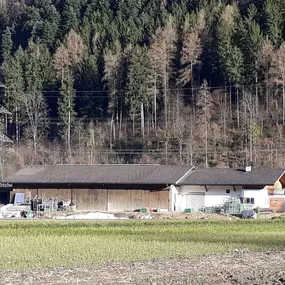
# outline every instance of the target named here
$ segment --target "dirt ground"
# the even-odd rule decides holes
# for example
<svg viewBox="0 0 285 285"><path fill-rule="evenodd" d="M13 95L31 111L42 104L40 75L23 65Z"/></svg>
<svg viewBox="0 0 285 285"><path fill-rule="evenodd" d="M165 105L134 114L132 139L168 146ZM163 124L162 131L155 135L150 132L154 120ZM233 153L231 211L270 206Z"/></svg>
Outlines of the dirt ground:
<svg viewBox="0 0 285 285"><path fill-rule="evenodd" d="M225 214L207 213L193 213L167 212L159 213L153 212L149 213L131 212L101 212L107 214L114 214L115 217L122 218L127 218L133 220L145 219L158 220L198 220L217 220L240 219L240 217ZM81 211L74 213L67 213L57 212L53 213L51 217L46 216L40 218L47 218L49 219L54 217L65 216L65 217L76 214L83 214L94 213L90 211ZM280 213L274 213L270 212L268 213L262 213L258 214L258 219L274 219L279 217L283 215L285 219L284 214Z"/></svg>
<svg viewBox="0 0 285 285"><path fill-rule="evenodd" d="M135 212L123 212L121 213L115 213L115 216L120 217L126 217L130 219L141 219L149 217L152 219L157 220L165 219L176 220L182 220L186 219L191 220L221 220L236 219L240 219L240 217L230 216L226 214L206 213L200 213L202 212L192 214L186 213L173 212L157 213L153 212L150 214ZM280 213L274 213L270 212L268 213L262 213L258 214L258 219L273 219L282 216L282 214Z"/></svg>
<svg viewBox="0 0 285 285"><path fill-rule="evenodd" d="M285 251L256 253L258 252L235 251L228 254L196 257L185 259L177 259L155 260L140 262L108 263L98 266L68 268L62 267L15 271L0 271L0 285L15 285L19 284L24 285L32 284L43 285L71 285L80 284L85 285L104 284L133 284L131 285L146 284L158 285L167 284L221 284L225 285L230 284L241 284L245 285L254 284L258 285L269 284L285 284Z"/></svg>

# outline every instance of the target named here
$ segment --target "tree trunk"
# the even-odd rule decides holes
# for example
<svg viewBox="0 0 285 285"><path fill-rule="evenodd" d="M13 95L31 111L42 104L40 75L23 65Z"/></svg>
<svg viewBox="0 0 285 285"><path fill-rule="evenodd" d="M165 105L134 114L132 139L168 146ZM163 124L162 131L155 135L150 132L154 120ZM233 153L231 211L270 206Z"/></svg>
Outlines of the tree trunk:
<svg viewBox="0 0 285 285"><path fill-rule="evenodd" d="M254 162L253 161L253 116L251 112L250 117L250 163Z"/></svg>
<svg viewBox="0 0 285 285"><path fill-rule="evenodd" d="M16 104L16 111L15 109L16 113L15 111L16 115L16 123L15 121L16 125L16 145L18 150L19 144L19 124L18 111L18 107Z"/></svg>
<svg viewBox="0 0 285 285"><path fill-rule="evenodd" d="M259 103L258 88L259 88L258 83L258 75L256 70L255 78L255 82L256 84L255 88L256 102L256 115L258 115L259 106L257 105L259 104L258 101ZM255 64L257 65L257 60ZM257 67L255 68L257 69Z"/></svg>
<svg viewBox="0 0 285 285"><path fill-rule="evenodd" d="M134 137L135 134L135 115L131 115L132 121L132 131Z"/></svg>
<svg viewBox="0 0 285 285"><path fill-rule="evenodd" d="M208 167L208 122L206 122L206 126L205 139L205 166Z"/></svg>
<svg viewBox="0 0 285 285"><path fill-rule="evenodd" d="M33 144L34 154L34 158L36 158L37 154L37 133L34 129L33 136Z"/></svg>
<svg viewBox="0 0 285 285"><path fill-rule="evenodd" d="M142 137L144 140L145 136L145 129L144 114L144 105L145 104L141 103L141 129Z"/></svg>
<svg viewBox="0 0 285 285"><path fill-rule="evenodd" d="M283 83L282 87L282 91L283 105L283 112L282 117L283 127L285 124L285 86Z"/></svg>
<svg viewBox="0 0 285 285"><path fill-rule="evenodd" d="M232 104L232 86L230 83L230 87L229 102L229 111L230 115L229 113L230 116L229 116L231 119L232 121L233 119Z"/></svg>
<svg viewBox="0 0 285 285"><path fill-rule="evenodd" d="M0 146L1 144L0 155L0 178L2 182L3 178L3 169L4 159L3 155L4 157L3 152L4 154L3 149L3 144L4 146L3 141L1 138Z"/></svg>
<svg viewBox="0 0 285 285"><path fill-rule="evenodd" d="M225 87L224 98L224 108L223 115L224 113L223 120L223 133L224 133L223 137L225 144L227 140L226 135L226 127L227 115L226 117L227 109L227 96L226 89Z"/></svg>
<svg viewBox="0 0 285 285"><path fill-rule="evenodd" d="M194 116L195 114L195 102L194 87L193 72L193 65L191 60L191 76L192 74L191 81L191 91L192 105L192 109Z"/></svg>
<svg viewBox="0 0 285 285"><path fill-rule="evenodd" d="M181 139L179 142L179 160L181 166L182 164L182 155L183 145Z"/></svg>
<svg viewBox="0 0 285 285"><path fill-rule="evenodd" d="M69 96L69 104L68 119L68 123L67 138L68 149L69 157L71 157L71 110L70 112L71 104L71 99Z"/></svg>
<svg viewBox="0 0 285 285"><path fill-rule="evenodd" d="M192 118L191 121L190 137L191 139L190 154L190 165L193 165L193 139L194 141L193 134L193 126L194 118ZM194 115L195 114L191 115L194 116Z"/></svg>
<svg viewBox="0 0 285 285"><path fill-rule="evenodd" d="M112 115L110 123L110 133L109 144L110 150L112 150L113 140L112 135L113 137L113 115Z"/></svg>
<svg viewBox="0 0 285 285"><path fill-rule="evenodd" d="M154 84L154 106L153 104L154 108L154 125L155 133L157 136L157 90L156 86L157 88L156 83L157 85L156 78L157 80L156 76L156 72L155 70L154 81L155 79Z"/></svg>
<svg viewBox="0 0 285 285"><path fill-rule="evenodd" d="M165 160L167 166L168 163L168 141L165 141Z"/></svg>
<svg viewBox="0 0 285 285"><path fill-rule="evenodd" d="M165 69L164 78L164 108L165 124L165 129L169 128L168 127L168 116L167 112L168 114L167 109L167 73Z"/></svg>
<svg viewBox="0 0 285 285"><path fill-rule="evenodd" d="M120 135L122 131L122 127L123 113L122 106L120 109L120 115L119 130L119 135Z"/></svg>
<svg viewBox="0 0 285 285"><path fill-rule="evenodd" d="M240 126L240 121L239 106L239 91L237 86L236 91L236 97L237 103L236 101L237 107L237 125L239 129Z"/></svg>

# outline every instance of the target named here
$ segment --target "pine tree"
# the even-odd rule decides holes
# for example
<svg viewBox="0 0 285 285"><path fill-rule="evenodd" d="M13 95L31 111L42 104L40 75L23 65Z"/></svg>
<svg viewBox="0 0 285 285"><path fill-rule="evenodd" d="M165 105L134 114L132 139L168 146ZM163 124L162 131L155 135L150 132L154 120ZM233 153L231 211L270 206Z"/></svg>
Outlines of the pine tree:
<svg viewBox="0 0 285 285"><path fill-rule="evenodd" d="M122 110L122 95L121 91L122 81L123 80L121 70L121 66L123 59L123 54L118 47L118 51L113 52L113 51L107 49L104 53L104 80L107 88L109 92L108 105L108 111L112 118L116 118L118 120Z"/></svg>
<svg viewBox="0 0 285 285"><path fill-rule="evenodd" d="M75 104L74 99L75 101L75 91L73 87L74 85L74 81L70 72L64 79L61 86L60 92L60 96L58 99L58 110L62 125L61 130L61 134L65 141L69 156L70 157L72 156L71 143L71 132L73 125L74 127L75 117L76 115L74 106Z"/></svg>
<svg viewBox="0 0 285 285"><path fill-rule="evenodd" d="M106 96L106 92L101 92L104 88L101 78L101 74L99 68L99 59L94 55L86 55L79 66L75 69L76 89L80 92L80 96L76 100L77 112L79 117L94 118L99 118L103 117L106 113L106 107L108 96Z"/></svg>
<svg viewBox="0 0 285 285"><path fill-rule="evenodd" d="M10 57L12 53L13 44L12 37L11 29L8 27L6 27L6 28L2 35L1 48L1 60L4 61L8 59L8 57Z"/></svg>
<svg viewBox="0 0 285 285"><path fill-rule="evenodd" d="M42 92L44 85L45 81L47 81L49 77L47 70L51 67L51 59L49 51L43 46L30 41L27 49L25 53L26 54L25 61L25 73L24 73L26 85L26 92Z"/></svg>
<svg viewBox="0 0 285 285"><path fill-rule="evenodd" d="M237 6L227 5L222 12L218 28L218 41L219 39L218 48L218 53L220 60L220 65L221 71L226 82L236 86L242 83L243 65L243 55L239 47L234 45L233 42L234 28L237 10Z"/></svg>
<svg viewBox="0 0 285 285"><path fill-rule="evenodd" d="M266 109L267 113L269 110L269 91L270 77L270 73L273 55L274 53L274 49L273 45L267 36L262 42L257 53L257 65L258 71L262 81L264 81L266 85L265 95Z"/></svg>
<svg viewBox="0 0 285 285"><path fill-rule="evenodd" d="M20 47L15 53L14 57L9 57L3 62L2 66L3 82L7 88L6 89L6 95L4 100L6 108L13 114L13 120L15 120L16 128L16 145L19 146L20 134L20 128L19 121L23 114L23 110L24 110L21 98L25 90L24 70L23 66L25 55L22 49Z"/></svg>
<svg viewBox="0 0 285 285"><path fill-rule="evenodd" d="M264 6L265 14L266 28L269 38L273 43L274 45L278 46L282 41L282 35L284 16L284 1L280 0L266 0Z"/></svg>
<svg viewBox="0 0 285 285"><path fill-rule="evenodd" d="M24 31L28 36L28 38L32 38L33 42L42 43L48 46L49 48L53 48L53 45L59 33L60 15L53 4L53 0L38 0L33 6L29 6L25 9L24 18L24 23L23 27Z"/></svg>
<svg viewBox="0 0 285 285"><path fill-rule="evenodd" d="M133 122L133 134L134 132L134 123L136 115L140 114L141 120L141 131L143 139L144 137L144 115L145 111L150 111L152 106L152 94L149 93L150 68L150 64L146 48L142 47L136 46L133 50L131 54L130 63L127 79L127 88L125 100L129 110L129 112Z"/></svg>
<svg viewBox="0 0 285 285"><path fill-rule="evenodd" d="M255 6L250 6L248 13L248 17L244 21L244 28L241 32L240 36L242 39L239 47L243 50L244 58L246 73L245 77L248 84L254 83L257 84L259 80L258 77L258 70L257 55L263 40L263 34L259 25L254 18L257 13Z"/></svg>
<svg viewBox="0 0 285 285"><path fill-rule="evenodd" d="M272 81L282 86L282 122L284 127L285 125L285 42L283 42L279 48L273 55L272 60L272 64L270 72L271 73Z"/></svg>
<svg viewBox="0 0 285 285"><path fill-rule="evenodd" d="M57 39L59 35L60 22L61 18L59 13L53 4L53 0L42 0L42 3L39 8L41 16L43 19L41 26L39 26L38 36L40 37L40 41L48 47L50 48L54 48L54 44Z"/></svg>
<svg viewBox="0 0 285 285"><path fill-rule="evenodd" d="M64 6L63 13L62 11L63 21L64 22L63 27L64 27L63 32L66 33L71 30L78 30L80 21L78 13L76 10L76 9L72 4L66 3Z"/></svg>
<svg viewBox="0 0 285 285"><path fill-rule="evenodd" d="M208 83L205 79L200 89L199 90L197 97L197 115L199 119L198 124L201 135L204 140L205 152L205 166L208 167L209 165L208 148L209 150L209 130L213 109L213 100L211 94L209 91Z"/></svg>

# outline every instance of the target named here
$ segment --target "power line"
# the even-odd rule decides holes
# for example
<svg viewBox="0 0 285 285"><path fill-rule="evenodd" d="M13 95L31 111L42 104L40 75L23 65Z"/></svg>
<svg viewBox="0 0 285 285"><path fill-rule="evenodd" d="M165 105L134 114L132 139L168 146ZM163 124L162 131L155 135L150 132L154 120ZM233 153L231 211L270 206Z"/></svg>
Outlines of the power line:
<svg viewBox="0 0 285 285"><path fill-rule="evenodd" d="M108 95L102 96L93 96L96 98L109 98L109 95L112 91L106 90L74 90L76 97L93 97L90 95L76 95L79 93L90 93L94 94L99 93L104 93L108 94ZM239 86L227 85L208 87L205 89L210 90L222 89L231 88L240 89L247 87L255 87L259 86L260 87L265 87L269 85L267 84L262 83L264 84L252 84ZM170 91L185 91L200 90L204 88L204 87L199 86L201 87L191 87L183 88L179 87L175 88L165 88L167 89L161 88L156 88L156 91L165 91L163 90ZM45 94L54 93L59 93L63 91L58 90L43 90L39 92L41 92ZM126 89L119 89L115 91L116 93L129 91ZM180 96L186 97L190 97L193 95L191 94L182 94ZM6 94L13 93L15 92L10 90L6 87L4 88L7 88L6 93ZM135 90L131 90L134 92L142 92L140 91L142 90L139 89ZM58 96L52 95L50 96L45 96L48 97L54 97L58 98Z"/></svg>

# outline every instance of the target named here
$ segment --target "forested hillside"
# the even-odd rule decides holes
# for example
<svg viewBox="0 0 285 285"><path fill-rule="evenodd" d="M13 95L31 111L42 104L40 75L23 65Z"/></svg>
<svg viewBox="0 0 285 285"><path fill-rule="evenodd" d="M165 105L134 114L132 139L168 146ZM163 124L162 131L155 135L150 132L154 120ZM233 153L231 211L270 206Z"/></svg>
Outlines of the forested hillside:
<svg viewBox="0 0 285 285"><path fill-rule="evenodd" d="M14 168L24 164L87 163L134 163L191 164L205 166L226 166L237 167L252 164L257 166L278 167L285 166L284 134L285 114L285 0L252 1L190 0L171 1L163 0L0 0L0 32L1 36L0 73L2 105L12 114L2 114L2 129L15 143L2 143L1 164Z"/></svg>

